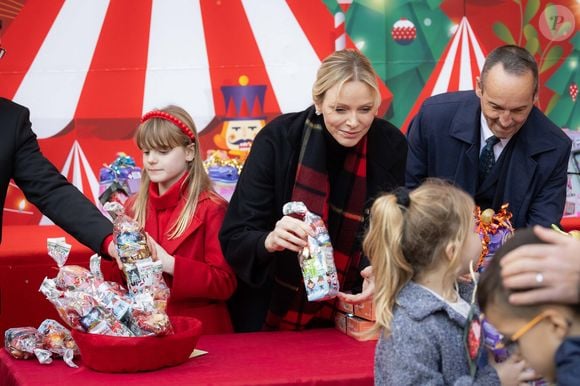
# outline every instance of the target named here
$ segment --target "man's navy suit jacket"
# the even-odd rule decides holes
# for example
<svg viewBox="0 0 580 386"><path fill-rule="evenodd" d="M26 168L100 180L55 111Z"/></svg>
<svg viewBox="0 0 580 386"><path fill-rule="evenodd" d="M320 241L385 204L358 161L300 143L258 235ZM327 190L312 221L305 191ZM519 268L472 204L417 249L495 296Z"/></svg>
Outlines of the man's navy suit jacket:
<svg viewBox="0 0 580 386"><path fill-rule="evenodd" d="M434 177L445 179L462 188L475 198L478 188L478 167L480 147L481 106L479 97L472 91L463 91L437 95L426 100L417 115L411 123L407 134L409 145L407 164L406 183L408 187L413 188L419 185L425 178ZM549 120L535 105L525 123L514 137L513 153L507 170L505 188L502 194L502 203L509 203L509 210L513 213L512 224L517 228L539 224L545 226L559 223L562 216L566 198L567 170L570 153L571 141L562 130Z"/></svg>

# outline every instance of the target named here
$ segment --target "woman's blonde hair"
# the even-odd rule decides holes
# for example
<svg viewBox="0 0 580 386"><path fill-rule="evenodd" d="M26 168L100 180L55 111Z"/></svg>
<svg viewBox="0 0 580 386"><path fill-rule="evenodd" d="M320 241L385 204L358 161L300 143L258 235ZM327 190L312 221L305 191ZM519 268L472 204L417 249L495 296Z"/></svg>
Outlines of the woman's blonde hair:
<svg viewBox="0 0 580 386"><path fill-rule="evenodd" d="M204 191L212 191L211 181L204 168L197 132L191 116L181 107L171 105L159 110L177 118L187 126L195 136L193 140L171 121L160 118L151 118L140 124L135 137L137 145L141 150L164 149L172 149L179 146L187 147L193 144L194 157L192 161L188 162L187 176L183 182L181 189L186 189L185 196L186 203L175 223L171 225L166 236L170 239L179 237L188 227L195 212L199 196ZM133 205L136 220L141 226L145 226L150 178L145 170L142 177L140 190Z"/></svg>
<svg viewBox="0 0 580 386"><path fill-rule="evenodd" d="M434 268L446 254L447 248L452 245L452 255L443 280L448 281L454 280L461 265L461 252L470 232L473 232L472 225L474 201L467 193L447 183L437 179L429 179L415 190L409 193L407 203L402 204L395 194L386 194L376 199L371 209L369 228L363 242L363 250L370 260L375 278L375 292L373 300L376 312L376 323L370 334L375 334L384 329L385 334L389 334L396 299L402 287L417 275Z"/></svg>
<svg viewBox="0 0 580 386"><path fill-rule="evenodd" d="M374 92L375 96L374 107L378 108L380 104L381 98L377 82L377 76L368 58L358 51L353 49L343 49L345 50L336 51L323 60L318 70L316 80L312 89L312 96L315 104L322 104L326 92L331 88L338 84L338 90L337 95L339 95L342 87L347 81L360 81L367 84Z"/></svg>

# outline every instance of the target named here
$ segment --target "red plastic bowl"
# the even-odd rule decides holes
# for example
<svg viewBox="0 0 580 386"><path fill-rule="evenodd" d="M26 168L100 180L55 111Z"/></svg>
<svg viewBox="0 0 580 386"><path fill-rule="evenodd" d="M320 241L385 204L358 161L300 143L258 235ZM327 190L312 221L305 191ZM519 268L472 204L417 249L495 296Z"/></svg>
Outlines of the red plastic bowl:
<svg viewBox="0 0 580 386"><path fill-rule="evenodd" d="M119 337L84 333L73 329L72 335L80 350L83 365L96 371L112 373L123 373L149 371L180 364L188 360L196 345L201 334L202 324L198 319L190 317L181 317L175 316L170 318L174 330L174 334L163 336L131 337Z"/></svg>

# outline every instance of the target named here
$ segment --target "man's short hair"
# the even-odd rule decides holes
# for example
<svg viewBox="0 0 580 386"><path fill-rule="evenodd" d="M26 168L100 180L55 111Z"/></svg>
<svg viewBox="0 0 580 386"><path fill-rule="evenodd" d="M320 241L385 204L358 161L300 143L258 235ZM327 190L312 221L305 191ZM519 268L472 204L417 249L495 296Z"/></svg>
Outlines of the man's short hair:
<svg viewBox="0 0 580 386"><path fill-rule="evenodd" d="M481 86L483 90L484 81L487 74L496 64L501 63L506 72L515 75L522 75L530 71L532 72L534 83L534 95L536 95L538 91L538 66L533 56L524 48L514 45L504 45L493 50L486 58L481 74Z"/></svg>

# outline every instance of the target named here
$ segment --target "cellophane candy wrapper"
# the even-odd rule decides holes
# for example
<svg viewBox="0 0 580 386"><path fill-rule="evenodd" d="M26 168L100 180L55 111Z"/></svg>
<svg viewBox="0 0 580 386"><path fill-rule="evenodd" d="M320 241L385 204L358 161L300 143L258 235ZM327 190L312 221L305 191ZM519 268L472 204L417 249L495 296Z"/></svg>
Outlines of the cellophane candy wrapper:
<svg viewBox="0 0 580 386"><path fill-rule="evenodd" d="M308 301L321 301L333 298L339 293L339 285L336 268L333 256L333 250L328 232L324 223L321 217L309 211L303 202L289 202L284 205L283 210L284 215L291 215L302 220L309 225L315 230L315 237L308 236L308 246L303 249L299 254L299 262L301 269Z"/></svg>
<svg viewBox="0 0 580 386"><path fill-rule="evenodd" d="M5 331L4 342L5 348L11 356L17 359L28 359L34 356L34 350L41 347L42 341L42 337L36 328L32 327L16 327L14 328L10 328Z"/></svg>
<svg viewBox="0 0 580 386"><path fill-rule="evenodd" d="M502 340L502 336L495 328L495 327L488 322L484 317L482 320L482 329L483 341L484 347L488 349L493 355L496 362L503 362L508 358L510 354L507 348L503 346Z"/></svg>
<svg viewBox="0 0 580 386"><path fill-rule="evenodd" d="M475 211L476 228L480 236L482 243L482 251L475 268L476 272L483 272L497 251L514 233L514 229L510 221L512 214L508 210L509 204L505 203L501 207L497 213L490 209L482 211L478 206Z"/></svg>
<svg viewBox="0 0 580 386"><path fill-rule="evenodd" d="M117 251L123 266L123 271L125 275L129 292L132 297L138 301L139 307L134 307L133 312L139 327L158 335L165 334L171 330L170 321L165 311L170 292L163 278L162 261L153 261L147 243L146 235L137 222L125 214L123 206L118 203L112 202L105 204L105 208L110 214L113 219L113 235Z"/></svg>
<svg viewBox="0 0 580 386"><path fill-rule="evenodd" d="M122 204L132 195L138 192L140 185L142 173L141 168L136 165L134 159L130 156L120 151L114 161L109 165L105 165L100 169L99 176L99 200L101 204L112 201L120 202Z"/></svg>
<svg viewBox="0 0 580 386"><path fill-rule="evenodd" d="M213 184L213 186L216 192L228 201L231 199L244 163L238 158L230 158L227 153L227 152L219 150L208 150L207 157L203 162L205 169Z"/></svg>
<svg viewBox="0 0 580 386"><path fill-rule="evenodd" d="M113 235L115 243L122 264L133 263L137 261L143 261L150 258L151 254L147 245L146 235L137 222L125 214L123 205L116 202L109 202L104 205L105 210L110 214L113 219L114 228L113 229Z"/></svg>
<svg viewBox="0 0 580 386"><path fill-rule="evenodd" d="M90 258L90 271L83 267L77 266L62 266L66 260L59 264L59 272L54 279L45 278L41 285L40 290L55 307L63 321L70 327L87 333L118 336L127 336L165 335L173 332L165 311L165 306L169 291L164 283L158 288L156 283L152 284L148 291L137 295L127 290L117 283L104 281L100 266L100 256L95 255ZM49 253L54 258L49 248ZM158 296L162 301L157 301Z"/></svg>
<svg viewBox="0 0 580 386"><path fill-rule="evenodd" d="M32 327L21 327L11 328L5 331L5 348L15 359L27 359L36 356L39 362L43 364L48 364L52 362L53 356L62 357L69 367L79 367L73 363L74 356L79 354L79 350L73 339L69 330L56 321L51 319L45 319L37 329Z"/></svg>

